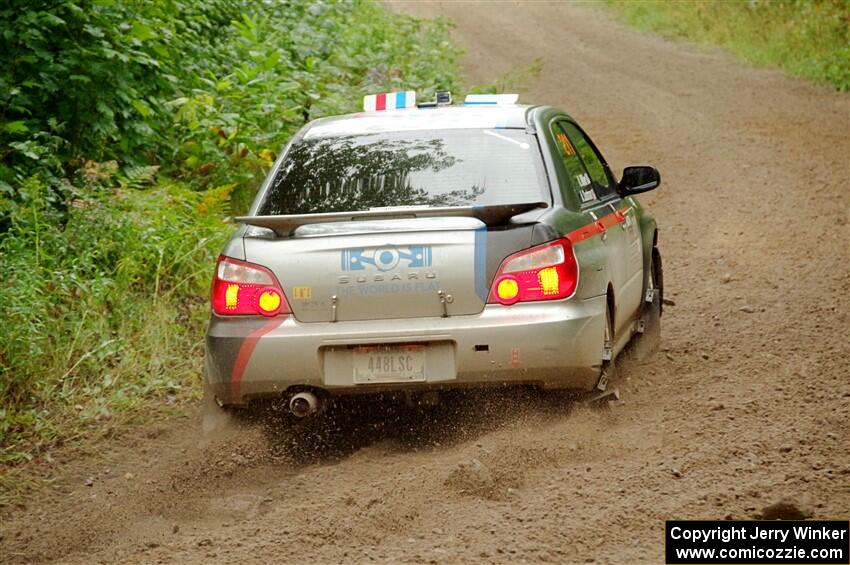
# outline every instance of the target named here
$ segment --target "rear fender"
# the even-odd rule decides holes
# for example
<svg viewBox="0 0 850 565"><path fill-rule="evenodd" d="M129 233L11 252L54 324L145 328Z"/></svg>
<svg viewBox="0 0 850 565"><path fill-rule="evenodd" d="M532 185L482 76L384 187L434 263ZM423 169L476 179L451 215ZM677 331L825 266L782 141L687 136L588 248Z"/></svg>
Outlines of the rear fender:
<svg viewBox="0 0 850 565"><path fill-rule="evenodd" d="M610 258L600 236L586 238L572 245L579 268L579 276L578 287L574 296L577 300L581 300L604 295L610 279L610 269L608 263ZM588 227L588 218L584 214L560 208L555 208L543 217L543 221L535 229L535 244L558 237L562 237L584 227Z"/></svg>

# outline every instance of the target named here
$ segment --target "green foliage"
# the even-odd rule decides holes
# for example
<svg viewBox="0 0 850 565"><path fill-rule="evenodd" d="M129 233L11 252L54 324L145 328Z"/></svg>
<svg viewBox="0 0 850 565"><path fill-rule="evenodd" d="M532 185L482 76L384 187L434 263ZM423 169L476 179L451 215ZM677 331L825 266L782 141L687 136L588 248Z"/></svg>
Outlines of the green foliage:
<svg viewBox="0 0 850 565"><path fill-rule="evenodd" d="M228 191L200 193L172 182L148 186L155 179L150 169L133 169L125 176L118 175L115 164L98 167L90 163L86 185L74 188L75 196L64 214L51 205L52 192L33 176L21 184L22 203L11 212L9 229L0 240L0 268L5 273L0 285L3 323L0 327L0 445L13 447L27 441L48 440L62 435L55 425L69 411L81 422L109 416L111 410L132 406L153 393L176 394L193 382L197 371L210 267L226 235L221 219ZM0 461L22 456L16 451L0 451Z"/></svg>
<svg viewBox="0 0 850 565"><path fill-rule="evenodd" d="M842 91L850 90L850 0L746 0L671 2L654 0L631 2L620 0L606 0L610 7L630 24L657 32L669 37L719 45L754 64L762 66L777 66L793 74L832 84Z"/></svg>
<svg viewBox="0 0 850 565"><path fill-rule="evenodd" d="M263 2L244 0L70 0L53 3L8 0L0 9L0 270L0 432L0 462L18 462L80 432L85 424L113 418L154 397L191 397L198 385L212 261L232 228L223 220L235 210L242 212L289 137L309 119L359 109L365 93L394 89L415 89L423 97L440 87L458 89L457 51L449 41L447 24L394 15L368 0Z"/></svg>
<svg viewBox="0 0 850 565"><path fill-rule="evenodd" d="M201 12L197 3L166 0L155 2L100 2L84 0L48 3L11 0L0 11L0 34L4 47L0 54L0 145L9 147L2 155L2 180L8 183L37 168L43 170L46 164L55 176L61 176L62 168L82 157L99 160L114 158L133 163L149 161L167 126L169 115L160 109L179 87L180 55L200 56L204 47L215 48L214 38L229 26L228 13L238 9L237 3L229 0L206 0ZM43 139L46 134L62 140Z"/></svg>

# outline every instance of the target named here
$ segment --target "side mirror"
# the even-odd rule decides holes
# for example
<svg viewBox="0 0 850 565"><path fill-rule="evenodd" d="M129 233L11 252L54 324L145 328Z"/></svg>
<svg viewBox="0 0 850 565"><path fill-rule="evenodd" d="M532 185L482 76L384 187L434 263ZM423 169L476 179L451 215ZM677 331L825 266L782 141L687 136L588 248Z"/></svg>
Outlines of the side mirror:
<svg viewBox="0 0 850 565"><path fill-rule="evenodd" d="M631 166L625 168L617 190L623 197L645 192L652 190L659 186L661 178L659 173L653 166Z"/></svg>

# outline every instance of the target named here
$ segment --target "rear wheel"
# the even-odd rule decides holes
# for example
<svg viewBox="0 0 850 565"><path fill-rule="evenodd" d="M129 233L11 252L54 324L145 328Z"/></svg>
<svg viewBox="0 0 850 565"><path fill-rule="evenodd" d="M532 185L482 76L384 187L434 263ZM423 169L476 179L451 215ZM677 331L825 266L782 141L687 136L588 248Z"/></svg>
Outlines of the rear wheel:
<svg viewBox="0 0 850 565"><path fill-rule="evenodd" d="M653 247L646 291L640 319L642 331L635 343L634 357L640 360L647 360L654 356L660 347L661 327L660 319L663 311L663 273L661 256L657 247Z"/></svg>

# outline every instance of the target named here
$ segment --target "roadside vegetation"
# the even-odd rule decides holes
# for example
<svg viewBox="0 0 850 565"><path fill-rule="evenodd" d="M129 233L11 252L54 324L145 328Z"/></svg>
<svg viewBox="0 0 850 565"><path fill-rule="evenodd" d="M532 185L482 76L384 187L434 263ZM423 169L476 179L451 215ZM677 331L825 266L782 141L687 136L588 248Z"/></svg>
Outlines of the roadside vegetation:
<svg viewBox="0 0 850 565"><path fill-rule="evenodd" d="M700 0L672 2L665 0L644 0L639 2L626 0L605 0L606 5L625 22L640 28L656 32L671 39L679 39L720 46L754 65L782 68L789 73L832 85L843 91L850 91L850 0Z"/></svg>
<svg viewBox="0 0 850 565"><path fill-rule="evenodd" d="M245 211L259 184L288 138L306 121L325 115L358 110L364 93L414 88L424 97L439 87L458 90L457 51L449 41L447 25L394 14L367 0L271 3L243 0L69 1L45 5L13 0L0 9L0 272L0 503L2 507L3 474L22 462L45 456L47 448L106 429L129 414L151 413L195 395L199 384L209 282L214 259L233 225L226 221L231 214Z"/></svg>

